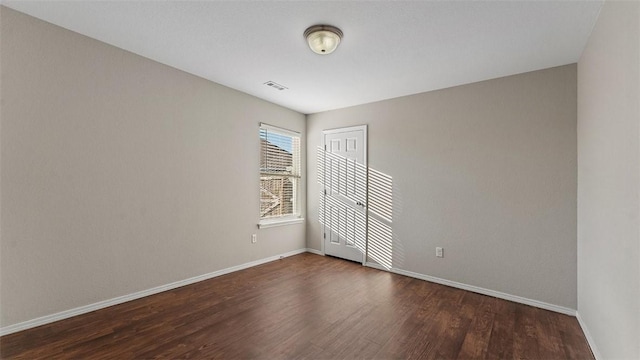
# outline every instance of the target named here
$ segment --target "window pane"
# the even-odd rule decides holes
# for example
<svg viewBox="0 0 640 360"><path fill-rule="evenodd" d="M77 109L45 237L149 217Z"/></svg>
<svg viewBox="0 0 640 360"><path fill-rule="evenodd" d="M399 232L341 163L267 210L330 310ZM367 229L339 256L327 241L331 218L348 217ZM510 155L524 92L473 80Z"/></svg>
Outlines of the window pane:
<svg viewBox="0 0 640 360"><path fill-rule="evenodd" d="M261 218L284 216L295 214L295 189L296 179L282 176L261 176L260 181L260 210Z"/></svg>

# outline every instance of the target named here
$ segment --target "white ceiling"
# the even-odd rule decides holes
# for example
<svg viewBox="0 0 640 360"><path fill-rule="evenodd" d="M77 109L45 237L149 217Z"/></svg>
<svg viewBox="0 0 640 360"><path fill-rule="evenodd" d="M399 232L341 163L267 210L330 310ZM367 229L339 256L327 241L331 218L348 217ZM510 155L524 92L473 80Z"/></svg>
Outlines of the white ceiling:
<svg viewBox="0 0 640 360"><path fill-rule="evenodd" d="M577 62L598 15L602 1L273 1L99 1L2 1L4 5L52 23L238 90L306 114L371 102ZM340 46L332 55L316 55L309 50L302 34L307 27L315 24L330 24L343 29L344 37ZM290 89L279 91L264 85L268 81L275 81Z"/></svg>

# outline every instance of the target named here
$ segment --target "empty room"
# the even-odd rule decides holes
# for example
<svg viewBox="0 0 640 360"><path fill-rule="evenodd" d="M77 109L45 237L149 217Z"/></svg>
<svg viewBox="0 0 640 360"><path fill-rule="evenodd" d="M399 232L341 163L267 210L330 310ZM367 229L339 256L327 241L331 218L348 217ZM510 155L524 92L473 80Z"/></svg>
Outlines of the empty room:
<svg viewBox="0 0 640 360"><path fill-rule="evenodd" d="M20 1L2 0L0 6L0 359L640 359L640 1Z"/></svg>

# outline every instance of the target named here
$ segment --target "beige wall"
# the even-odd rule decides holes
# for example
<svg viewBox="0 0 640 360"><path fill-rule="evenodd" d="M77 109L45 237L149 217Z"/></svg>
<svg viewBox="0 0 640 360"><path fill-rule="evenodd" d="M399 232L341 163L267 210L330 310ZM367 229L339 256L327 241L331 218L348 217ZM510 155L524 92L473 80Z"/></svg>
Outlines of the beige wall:
<svg viewBox="0 0 640 360"><path fill-rule="evenodd" d="M640 359L640 131L640 2L608 2L603 7L587 45L578 64L578 312L596 350L604 359Z"/></svg>
<svg viewBox="0 0 640 360"><path fill-rule="evenodd" d="M262 121L305 133L305 116L30 17L1 6L1 168L1 326L5 326L306 247L304 224L258 230L258 124ZM251 233L258 233L258 244L250 244Z"/></svg>
<svg viewBox="0 0 640 360"><path fill-rule="evenodd" d="M322 142L321 130L363 124L368 124L369 167L393 177L393 267L400 269L506 293L572 309L576 309L576 65L560 67L338 110L310 115L307 123L308 185L307 245L321 250L321 232L318 220L318 202L320 190L317 181L315 150ZM435 246L445 247L445 258L435 258Z"/></svg>

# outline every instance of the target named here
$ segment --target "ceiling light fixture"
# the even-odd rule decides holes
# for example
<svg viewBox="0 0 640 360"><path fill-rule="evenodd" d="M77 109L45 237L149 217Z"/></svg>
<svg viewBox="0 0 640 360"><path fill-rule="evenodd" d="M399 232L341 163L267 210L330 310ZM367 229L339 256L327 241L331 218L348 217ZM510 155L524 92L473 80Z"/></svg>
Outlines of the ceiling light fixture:
<svg viewBox="0 0 640 360"><path fill-rule="evenodd" d="M305 29L304 35L312 51L321 55L326 55L332 53L336 49L340 42L343 35L342 31L336 27L328 25L315 25Z"/></svg>

